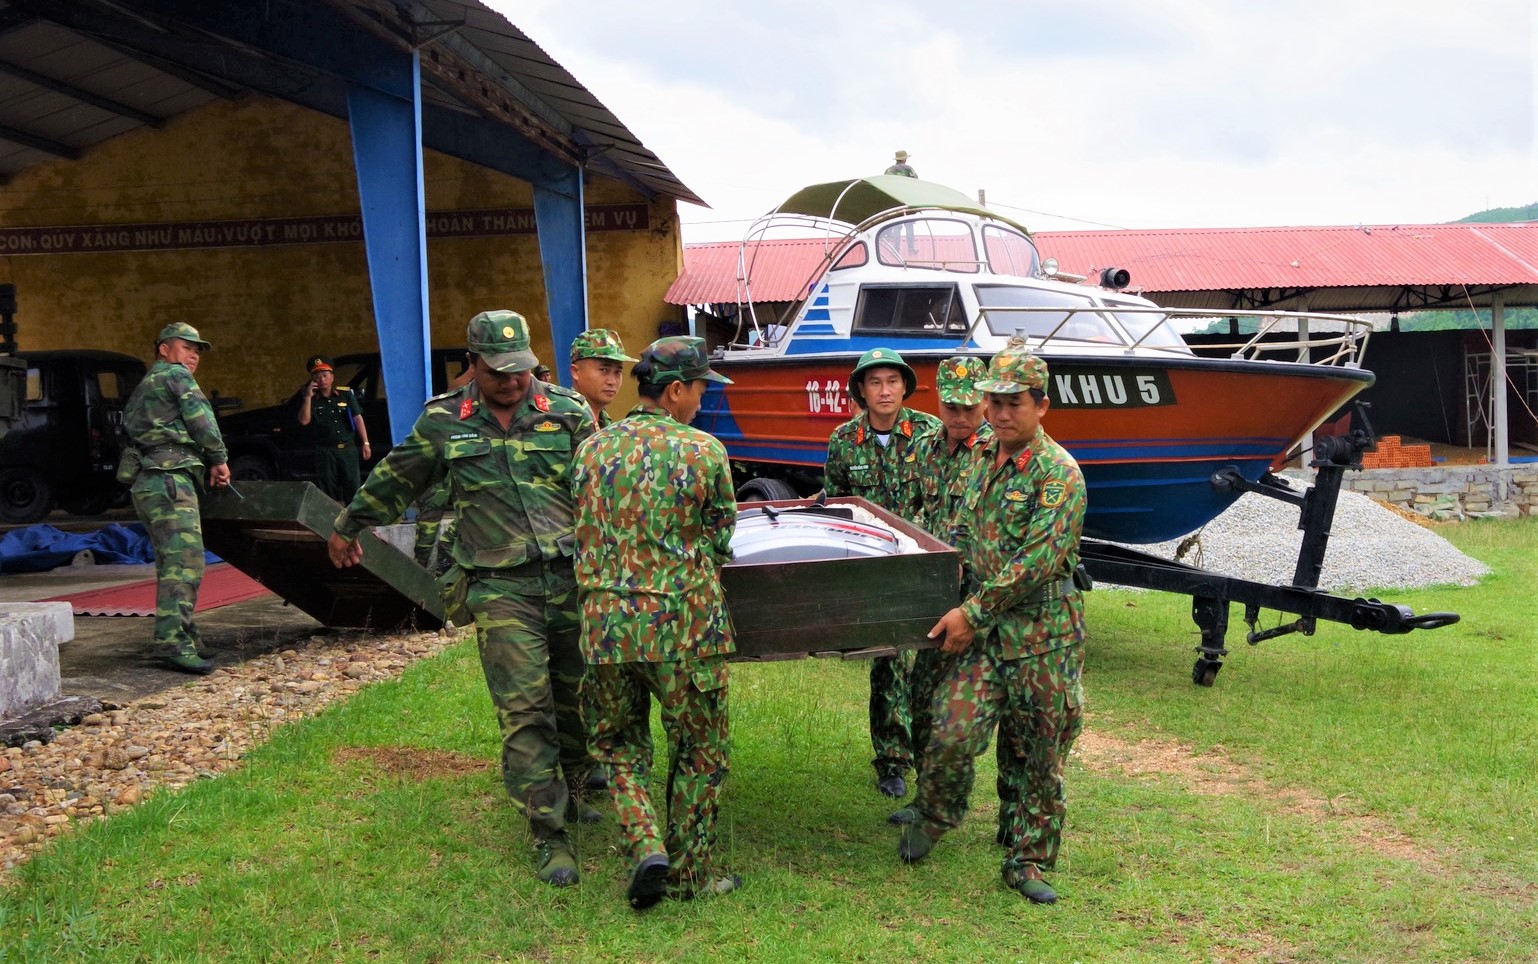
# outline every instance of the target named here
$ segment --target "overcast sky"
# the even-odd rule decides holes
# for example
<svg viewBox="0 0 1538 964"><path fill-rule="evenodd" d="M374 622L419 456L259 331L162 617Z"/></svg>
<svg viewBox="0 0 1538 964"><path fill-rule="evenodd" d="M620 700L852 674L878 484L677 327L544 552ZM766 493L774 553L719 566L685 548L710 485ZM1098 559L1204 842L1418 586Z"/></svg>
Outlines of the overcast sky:
<svg viewBox="0 0 1538 964"><path fill-rule="evenodd" d="M1038 230L1444 222L1484 209L1538 202L1538 23L1533 0L1283 0L1106 0L1096 3L1026 0L660 0L488 0L594 93L711 208L682 205L686 241L738 240L750 220L806 184L881 173L901 147L921 176L970 193L986 188L988 204Z"/></svg>

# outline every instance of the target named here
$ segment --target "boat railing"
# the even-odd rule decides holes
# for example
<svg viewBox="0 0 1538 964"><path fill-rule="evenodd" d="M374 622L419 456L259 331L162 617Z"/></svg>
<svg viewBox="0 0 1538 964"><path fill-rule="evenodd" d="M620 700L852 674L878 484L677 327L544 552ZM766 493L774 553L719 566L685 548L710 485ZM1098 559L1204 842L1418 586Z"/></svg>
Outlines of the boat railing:
<svg viewBox="0 0 1538 964"><path fill-rule="evenodd" d="M1372 328L1371 321L1343 315L1303 312L1235 309L1219 313L1211 310L1117 304L1113 306L1097 305L983 306L962 343L971 342L979 325L994 333L1013 328L1034 349L1058 342L1118 344L1129 354L1141 349L1189 351L1177 324L1181 321L1228 321L1236 326L1241 319L1254 320L1257 331L1243 341L1203 346L1215 350L1228 350L1231 358L1249 360L1287 360L1326 366L1355 368L1361 365ZM990 316L1016 316L1050 315L1058 320L1044 333L1028 333L1005 319L999 326L989 322ZM1129 315L1144 315L1154 319L1140 334L1124 318ZM1074 324L1084 316L1094 317L1094 334L1085 335L1082 325ZM1123 330L1135 340L1128 344L1119 337ZM1162 331L1166 343L1149 342ZM1337 330L1320 331L1312 326L1317 323ZM1280 334L1294 334L1294 338L1279 338Z"/></svg>

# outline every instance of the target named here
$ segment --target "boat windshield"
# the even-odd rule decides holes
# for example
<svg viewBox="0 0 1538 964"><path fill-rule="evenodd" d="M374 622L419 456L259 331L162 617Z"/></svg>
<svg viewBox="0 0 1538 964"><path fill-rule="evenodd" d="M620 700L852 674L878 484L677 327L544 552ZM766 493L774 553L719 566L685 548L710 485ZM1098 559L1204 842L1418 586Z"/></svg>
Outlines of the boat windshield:
<svg viewBox="0 0 1538 964"><path fill-rule="evenodd" d="M1126 340L1091 298L1050 289L1016 285L980 285L975 286L976 295L988 328L993 334L1007 337L1021 330L1027 337L1060 339L1124 345Z"/></svg>
<svg viewBox="0 0 1538 964"><path fill-rule="evenodd" d="M1016 231L993 225L985 225L982 230L983 242L989 269L995 274L1022 277L1036 277L1040 269L1039 255L1033 243L1024 235Z"/></svg>
<svg viewBox="0 0 1538 964"><path fill-rule="evenodd" d="M1125 309L1116 312L1117 321L1130 333L1141 347L1175 348L1187 352L1188 347L1177 331L1167 321L1168 316L1162 311L1151 310L1147 305L1107 298L1106 302L1109 306ZM1139 310L1124 310L1130 308Z"/></svg>
<svg viewBox="0 0 1538 964"><path fill-rule="evenodd" d="M963 273L978 273L980 265L970 225L962 220L932 217L903 219L883 228L877 233L876 246L879 262L888 266L930 268Z"/></svg>

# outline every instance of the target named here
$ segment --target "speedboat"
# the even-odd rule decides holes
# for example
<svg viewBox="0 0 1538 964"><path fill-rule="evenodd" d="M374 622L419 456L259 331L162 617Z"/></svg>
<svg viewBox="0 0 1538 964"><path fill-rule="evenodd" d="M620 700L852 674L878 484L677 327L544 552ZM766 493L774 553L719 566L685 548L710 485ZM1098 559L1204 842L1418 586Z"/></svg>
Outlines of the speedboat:
<svg viewBox="0 0 1538 964"><path fill-rule="evenodd" d="M1090 277L1044 262L1024 226L943 185L899 176L880 176L814 185L797 192L752 226L739 252L736 326L711 361L733 384L711 384L695 424L721 439L751 498L787 498L816 489L831 432L854 413L845 381L861 353L878 346L898 351L918 375L919 388L907 405L936 413L935 373L938 362L957 353L986 360L1016 338L1049 363L1051 408L1042 424L1079 461L1089 489L1085 536L1122 543L1155 543L1184 536L1212 520L1241 493L1212 479L1231 465L1251 483L1285 463L1293 448L1375 378L1360 366L1371 324L1358 318L1310 313L1222 311L1221 319L1255 318L1256 334L1231 346L1227 357L1197 357L1180 336L1181 324L1213 322L1215 313L1163 308L1134 292L1126 271L1108 267ZM760 242L790 235L821 246L818 264L785 314L761 318L752 292Z"/></svg>

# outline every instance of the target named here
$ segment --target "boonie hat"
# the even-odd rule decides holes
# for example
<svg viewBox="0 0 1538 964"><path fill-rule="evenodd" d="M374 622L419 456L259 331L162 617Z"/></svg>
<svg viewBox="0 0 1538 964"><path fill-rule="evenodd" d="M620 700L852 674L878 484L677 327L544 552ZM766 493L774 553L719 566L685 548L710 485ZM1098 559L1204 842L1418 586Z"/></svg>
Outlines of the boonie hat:
<svg viewBox="0 0 1538 964"><path fill-rule="evenodd" d="M688 336L672 336L656 340L643 350L634 375L640 383L660 385L675 381L689 381L701 379L732 385L731 379L710 369L705 342L703 338Z"/></svg>
<svg viewBox="0 0 1538 964"><path fill-rule="evenodd" d="M904 150L898 150L895 154L895 160L899 162L904 162L911 156Z"/></svg>
<svg viewBox="0 0 1538 964"><path fill-rule="evenodd" d="M571 344L570 358L573 362L588 358L601 359L628 362L634 362L638 360L625 354L624 347L618 333L609 329L589 329L578 334Z"/></svg>
<svg viewBox="0 0 1538 964"><path fill-rule="evenodd" d="M515 373L531 370L540 363L530 348L530 338L527 322L521 314L508 310L494 310L479 313L470 320L467 329L467 351L479 355L492 370L505 373Z"/></svg>
<svg viewBox="0 0 1538 964"><path fill-rule="evenodd" d="M318 355L313 355L306 362L306 371L311 374L321 371L334 371L334 363L329 357Z"/></svg>
<svg viewBox="0 0 1538 964"><path fill-rule="evenodd" d="M936 384L940 402L967 406L980 404L983 400L983 392L977 388L977 379L987 374L986 366L981 360L964 356L955 356L940 363L937 370Z"/></svg>
<svg viewBox="0 0 1538 964"><path fill-rule="evenodd" d="M1048 369L1046 363L1036 356L1023 349L1006 349L995 356L990 363L986 378L979 380L976 385L979 391L998 394L1017 394L1032 389L1046 391L1048 380Z"/></svg>
<svg viewBox="0 0 1538 964"><path fill-rule="evenodd" d="M898 352L888 348L874 348L865 352L858 361L849 378L849 392L862 407L865 405L861 383L862 375L870 369L880 367L890 367L902 372L905 387L903 396L905 400L915 392L917 387L917 380L915 372L902 358Z"/></svg>
<svg viewBox="0 0 1538 964"><path fill-rule="evenodd" d="M157 346L172 338L178 338L196 345L200 351L211 351L212 344L202 338L196 328L184 322L176 322L166 325L159 333L156 340Z"/></svg>

